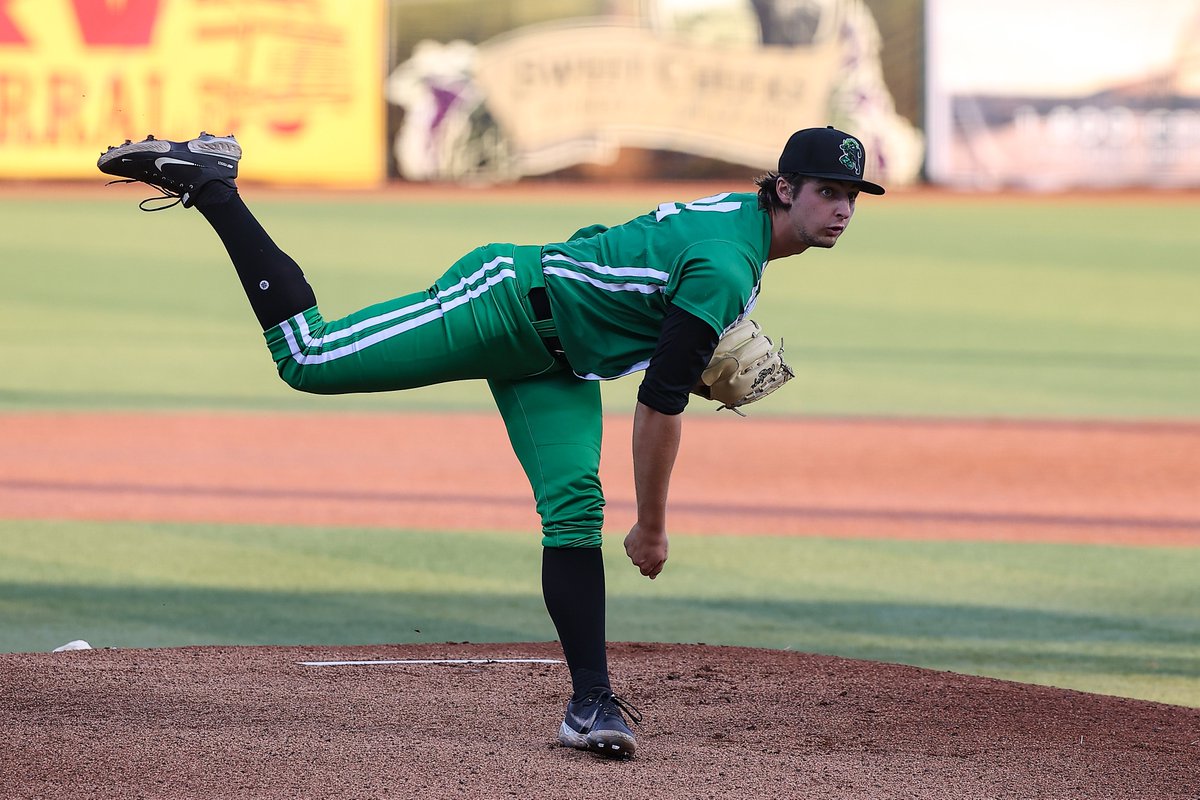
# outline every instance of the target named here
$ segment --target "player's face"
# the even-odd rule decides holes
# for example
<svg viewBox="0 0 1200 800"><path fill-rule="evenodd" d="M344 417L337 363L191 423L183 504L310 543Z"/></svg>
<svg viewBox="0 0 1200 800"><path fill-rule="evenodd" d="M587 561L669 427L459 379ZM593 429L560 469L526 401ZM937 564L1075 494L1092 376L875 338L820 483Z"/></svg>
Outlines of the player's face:
<svg viewBox="0 0 1200 800"><path fill-rule="evenodd" d="M835 244L848 225L854 213L856 200L859 192L854 184L840 181L809 178L800 188L791 193L791 205L786 212L787 224L796 239L795 244L802 250L812 247L830 248ZM781 191L781 199L788 200Z"/></svg>

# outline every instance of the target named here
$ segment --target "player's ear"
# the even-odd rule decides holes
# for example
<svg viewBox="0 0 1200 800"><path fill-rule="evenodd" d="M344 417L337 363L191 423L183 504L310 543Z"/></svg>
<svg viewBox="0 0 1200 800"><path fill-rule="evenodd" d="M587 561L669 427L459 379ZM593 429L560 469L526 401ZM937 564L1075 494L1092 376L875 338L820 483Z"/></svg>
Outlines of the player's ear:
<svg viewBox="0 0 1200 800"><path fill-rule="evenodd" d="M776 178L775 189L781 203L785 206L790 206L793 201L793 187L785 177L781 175Z"/></svg>

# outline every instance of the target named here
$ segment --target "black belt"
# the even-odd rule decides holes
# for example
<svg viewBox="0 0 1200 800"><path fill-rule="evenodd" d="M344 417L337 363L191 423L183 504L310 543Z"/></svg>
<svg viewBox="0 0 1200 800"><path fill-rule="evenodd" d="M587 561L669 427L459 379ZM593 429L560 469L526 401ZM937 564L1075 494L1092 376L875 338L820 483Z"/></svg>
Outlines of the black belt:
<svg viewBox="0 0 1200 800"><path fill-rule="evenodd" d="M536 321L547 321L552 320L551 308L547 293L544 287L539 286L531 289L528 295L530 305ZM566 364L565 353L560 339L556 334L542 335L542 340L545 346L552 356Z"/></svg>

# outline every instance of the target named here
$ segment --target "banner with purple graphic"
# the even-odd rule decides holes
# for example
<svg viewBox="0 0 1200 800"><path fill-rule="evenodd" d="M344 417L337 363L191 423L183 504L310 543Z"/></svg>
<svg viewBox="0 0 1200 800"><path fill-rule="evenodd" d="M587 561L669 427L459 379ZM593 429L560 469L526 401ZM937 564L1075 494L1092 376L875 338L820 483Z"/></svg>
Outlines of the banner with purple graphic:
<svg viewBox="0 0 1200 800"><path fill-rule="evenodd" d="M914 125L897 113L881 68L879 28L864 0L826 0L799 3L788 0L643 0L621 14L553 17L492 33L478 41L463 40L452 26L420 39L388 78L387 95L401 121L393 143L398 175L411 180L503 181L553 173L580 165L610 167L628 150L680 154L761 170L772 167L783 141L798 128L831 124L857 134L868 147L867 176L893 187L916 181L923 159L923 138ZM520 5L499 0L504 9Z"/></svg>

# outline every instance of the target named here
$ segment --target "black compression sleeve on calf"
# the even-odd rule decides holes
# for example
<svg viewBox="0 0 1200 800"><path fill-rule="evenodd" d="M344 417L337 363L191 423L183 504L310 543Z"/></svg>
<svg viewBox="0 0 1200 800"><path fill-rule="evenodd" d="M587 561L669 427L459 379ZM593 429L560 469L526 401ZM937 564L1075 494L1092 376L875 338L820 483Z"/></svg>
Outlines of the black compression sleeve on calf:
<svg viewBox="0 0 1200 800"><path fill-rule="evenodd" d="M573 691L577 699L595 687L611 688L608 673L605 636L605 585L602 552L600 548L543 548L542 586L546 606L558 633L571 675Z"/></svg>
<svg viewBox="0 0 1200 800"><path fill-rule="evenodd" d="M277 247L243 202L236 191L217 202L197 202L196 207L210 223L224 244L259 323L265 330L316 305L315 295L295 261Z"/></svg>
<svg viewBox="0 0 1200 800"><path fill-rule="evenodd" d="M663 414L673 415L681 413L687 405L690 390L698 382L714 351L720 337L707 322L687 311L672 304L664 320L657 345L638 393L638 401Z"/></svg>

